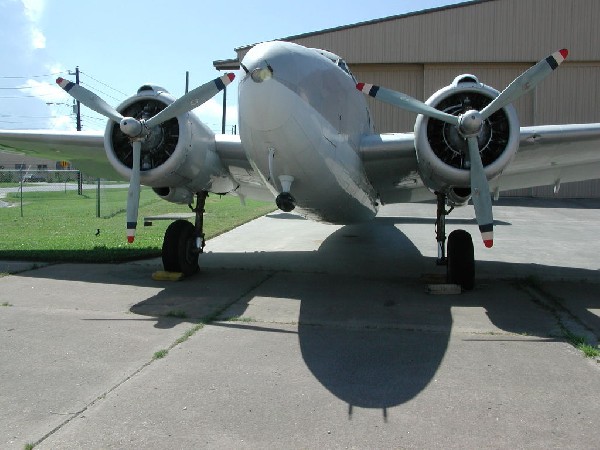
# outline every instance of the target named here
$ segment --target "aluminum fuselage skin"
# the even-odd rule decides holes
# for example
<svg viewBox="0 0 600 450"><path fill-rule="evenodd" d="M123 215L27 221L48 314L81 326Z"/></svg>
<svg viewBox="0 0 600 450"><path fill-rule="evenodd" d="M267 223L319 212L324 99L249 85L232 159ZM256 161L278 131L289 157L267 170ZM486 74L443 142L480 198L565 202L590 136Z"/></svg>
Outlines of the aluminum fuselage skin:
<svg viewBox="0 0 600 450"><path fill-rule="evenodd" d="M354 78L334 61L331 55L325 56L317 50L285 42L269 42L256 45L245 56L242 63L248 72L239 83L239 114L240 136L247 158L274 195L282 192L281 176L294 177L290 191L295 200L298 212L310 219L341 224L371 220L377 213L376 193L368 180L358 151L362 135L372 132L369 112L364 96L356 90ZM261 81L256 81L251 75L258 68L268 75Z"/></svg>

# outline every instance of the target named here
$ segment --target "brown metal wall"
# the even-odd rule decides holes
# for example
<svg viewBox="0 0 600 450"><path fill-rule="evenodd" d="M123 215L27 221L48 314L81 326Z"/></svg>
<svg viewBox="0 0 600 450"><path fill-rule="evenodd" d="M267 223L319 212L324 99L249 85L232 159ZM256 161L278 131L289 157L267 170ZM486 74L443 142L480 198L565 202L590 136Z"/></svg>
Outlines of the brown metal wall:
<svg viewBox="0 0 600 450"><path fill-rule="evenodd" d="M441 9L426 13L402 16L389 20L295 37L293 41L309 47L324 47L345 57L353 63L426 63L463 62L526 62L535 61L548 52L565 47L572 50L571 60L579 61L600 60L600 50L598 46L600 7L597 0L490 0Z"/></svg>

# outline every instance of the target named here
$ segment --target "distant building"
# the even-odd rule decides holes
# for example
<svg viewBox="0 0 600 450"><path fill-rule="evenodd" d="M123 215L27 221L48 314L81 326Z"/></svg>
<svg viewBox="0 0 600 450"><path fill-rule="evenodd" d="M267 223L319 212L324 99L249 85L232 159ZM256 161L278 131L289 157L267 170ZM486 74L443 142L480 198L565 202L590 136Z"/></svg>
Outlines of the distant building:
<svg viewBox="0 0 600 450"><path fill-rule="evenodd" d="M20 154L0 151L0 170L4 169L7 170L64 170L71 169L71 164L67 161L58 161L36 158L31 156Z"/></svg>

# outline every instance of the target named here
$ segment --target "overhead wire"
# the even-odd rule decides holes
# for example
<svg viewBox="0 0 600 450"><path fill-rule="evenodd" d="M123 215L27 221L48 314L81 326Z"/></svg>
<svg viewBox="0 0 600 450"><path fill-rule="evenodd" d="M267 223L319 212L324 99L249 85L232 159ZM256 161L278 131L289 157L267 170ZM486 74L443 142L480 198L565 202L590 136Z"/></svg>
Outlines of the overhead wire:
<svg viewBox="0 0 600 450"><path fill-rule="evenodd" d="M107 97L119 102L121 100L101 90L94 87L87 83L83 82L82 83L81 79L79 84L83 86L88 86L93 89L95 93L100 93Z"/></svg>
<svg viewBox="0 0 600 450"><path fill-rule="evenodd" d="M43 101L47 98L52 96L52 93L41 93L35 96L29 92L36 86L2 86L0 89L0 93L5 93L8 95L0 95L0 99L39 99ZM101 85L118 94L127 97L126 94L93 76L86 72L80 71L84 78L83 83L80 79L80 84L92 89L100 94L117 102L121 102L123 100L98 88L95 84ZM5 114L0 115L2 123L19 124L27 124L27 120L10 120L13 119L29 119L29 121L57 119L61 117L72 116L72 111L63 116L59 115L43 116L20 116ZM0 80L17 80L40 79L64 75L73 75L73 71L58 71L44 74L28 75L20 75L0 76ZM104 118L91 115L81 115L82 123L87 128L92 124L97 124L104 121ZM48 81L48 85L55 86L53 79L52 82ZM71 106L66 102L64 106Z"/></svg>
<svg viewBox="0 0 600 450"><path fill-rule="evenodd" d="M121 94L126 97L129 95L125 93L101 81L88 74L87 73L80 70L80 74L82 74L102 85L109 88L110 89Z"/></svg>
<svg viewBox="0 0 600 450"><path fill-rule="evenodd" d="M66 71L62 71L58 72L54 72L46 74L37 75L19 76L0 76L0 79L25 79L36 78L40 78L59 75L65 74L69 73Z"/></svg>

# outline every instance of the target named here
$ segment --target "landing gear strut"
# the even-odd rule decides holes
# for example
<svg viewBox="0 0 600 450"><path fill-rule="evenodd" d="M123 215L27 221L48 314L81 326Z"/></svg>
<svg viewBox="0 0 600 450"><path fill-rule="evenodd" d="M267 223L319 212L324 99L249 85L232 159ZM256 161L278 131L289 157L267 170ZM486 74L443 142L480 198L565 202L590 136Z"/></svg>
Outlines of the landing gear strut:
<svg viewBox="0 0 600 450"><path fill-rule="evenodd" d="M203 251L205 244L203 228L203 218L205 203L209 192L203 191L197 194L197 202L194 208L190 207L192 211L196 214L195 221L195 225L186 220L176 220L168 227L165 233L162 250L162 258L164 270L168 272L179 272L185 275L191 275L199 271L198 257Z"/></svg>
<svg viewBox="0 0 600 450"><path fill-rule="evenodd" d="M445 244L446 239L445 228L445 216L451 213L453 207L446 211L445 207L446 197L444 194L436 192L437 202L437 214L435 226L437 244L438 246L438 256L436 262L437 265L447 265L446 251Z"/></svg>
<svg viewBox="0 0 600 450"><path fill-rule="evenodd" d="M446 239L445 228L445 216L451 213L453 206L448 210L445 209L446 203L446 196L441 193L436 193L437 201L436 236L438 251L437 265L447 265L447 282L460 285L465 290L469 290L473 289L475 272L474 267L474 250L471 236L466 230L455 230L448 236L447 253L445 243Z"/></svg>

